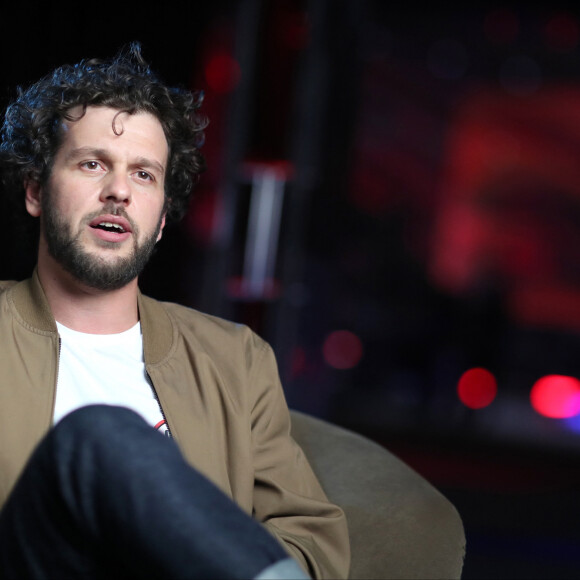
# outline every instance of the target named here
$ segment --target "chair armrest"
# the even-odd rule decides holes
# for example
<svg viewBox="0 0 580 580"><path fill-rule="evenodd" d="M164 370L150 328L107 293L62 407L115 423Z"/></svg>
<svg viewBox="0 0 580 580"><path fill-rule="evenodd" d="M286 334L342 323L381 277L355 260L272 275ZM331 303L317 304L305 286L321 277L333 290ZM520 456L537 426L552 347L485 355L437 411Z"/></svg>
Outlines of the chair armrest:
<svg viewBox="0 0 580 580"><path fill-rule="evenodd" d="M344 509L348 520L352 559L350 578L417 579L440 578L461 578L465 548L465 538L463 524L455 507L427 481L383 447L356 433L293 410L292 415L292 435L304 451L330 500Z"/></svg>

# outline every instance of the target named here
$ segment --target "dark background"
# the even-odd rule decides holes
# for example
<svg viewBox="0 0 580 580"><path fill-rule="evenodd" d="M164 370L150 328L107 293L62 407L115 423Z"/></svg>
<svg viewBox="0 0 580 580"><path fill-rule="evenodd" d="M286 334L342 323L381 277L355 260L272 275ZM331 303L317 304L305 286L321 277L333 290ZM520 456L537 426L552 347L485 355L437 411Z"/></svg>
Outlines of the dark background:
<svg viewBox="0 0 580 580"><path fill-rule="evenodd" d="M145 57L168 83L206 91L204 113L210 118L205 149L208 166L185 221L168 229L141 282L145 292L251 325L274 345L290 406L361 432L385 445L433 482L454 502L463 517L468 541L464 578L574 578L580 574L580 469L579 360L580 322L580 11L574 3L493 3L455 8L365 0L248 0L224 2L167 2L151 7L128 5L71 6L27 1L3 9L1 106L16 96L16 86L31 83L57 65L115 53L126 41L141 40ZM563 376L577 392L568 418L545 417L531 405L530 395L539 378ZM20 279L30 274L35 257L15 230L2 204L0 275ZM470 407L458 398L457 384L467 370L484 368L495 377L498 395L479 409L475 382L468 383ZM273 251L263 276L259 277L260 258L248 259L253 233L266 236ZM264 212L257 232L252 229L250 204L260 192L281 204Z"/></svg>

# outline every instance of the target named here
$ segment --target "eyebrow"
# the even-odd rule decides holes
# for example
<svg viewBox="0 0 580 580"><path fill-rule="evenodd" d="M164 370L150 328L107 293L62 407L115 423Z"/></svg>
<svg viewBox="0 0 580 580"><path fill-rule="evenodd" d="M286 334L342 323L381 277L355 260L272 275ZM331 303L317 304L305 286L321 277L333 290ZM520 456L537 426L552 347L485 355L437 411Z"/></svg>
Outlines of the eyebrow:
<svg viewBox="0 0 580 580"><path fill-rule="evenodd" d="M135 164L141 167L155 169L161 173L161 175L165 175L165 167L160 163L154 160L147 158L143 157L139 157L135 160Z"/></svg>
<svg viewBox="0 0 580 580"><path fill-rule="evenodd" d="M110 153L105 149L85 146L71 150L65 157L66 161L73 161L86 156L98 158L110 158ZM163 176L165 173L165 167L157 161L146 157L141 156L134 159L131 164L137 166L145 168L155 169Z"/></svg>

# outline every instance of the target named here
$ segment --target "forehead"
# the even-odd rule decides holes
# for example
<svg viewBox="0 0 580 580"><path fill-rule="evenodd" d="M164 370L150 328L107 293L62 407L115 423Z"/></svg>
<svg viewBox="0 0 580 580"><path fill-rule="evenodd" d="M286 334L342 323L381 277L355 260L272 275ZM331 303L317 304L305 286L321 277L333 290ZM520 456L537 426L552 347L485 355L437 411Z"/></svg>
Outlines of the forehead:
<svg viewBox="0 0 580 580"><path fill-rule="evenodd" d="M108 107L89 106L83 115L82 108L78 107L69 112L73 120L65 120L62 125L62 137L57 157L62 152L77 148L88 147L103 149L128 157L132 155L136 157L151 157L165 168L169 150L167 140L161 124L155 116L147 112L140 112L131 114Z"/></svg>

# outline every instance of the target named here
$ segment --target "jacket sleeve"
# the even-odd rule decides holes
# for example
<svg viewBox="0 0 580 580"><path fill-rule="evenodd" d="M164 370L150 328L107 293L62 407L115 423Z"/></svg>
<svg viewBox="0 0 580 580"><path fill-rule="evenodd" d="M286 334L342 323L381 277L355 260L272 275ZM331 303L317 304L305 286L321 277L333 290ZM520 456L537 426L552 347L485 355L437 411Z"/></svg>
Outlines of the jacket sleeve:
<svg viewBox="0 0 580 580"><path fill-rule="evenodd" d="M349 542L345 516L342 510L328 501L303 452L290 435L290 417L280 382L274 354L267 343L259 342L260 352L255 358L249 377L252 394L252 437L254 468L254 517L265 525L282 543L288 552L298 560L313 578L347 578L350 559Z"/></svg>

